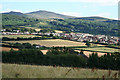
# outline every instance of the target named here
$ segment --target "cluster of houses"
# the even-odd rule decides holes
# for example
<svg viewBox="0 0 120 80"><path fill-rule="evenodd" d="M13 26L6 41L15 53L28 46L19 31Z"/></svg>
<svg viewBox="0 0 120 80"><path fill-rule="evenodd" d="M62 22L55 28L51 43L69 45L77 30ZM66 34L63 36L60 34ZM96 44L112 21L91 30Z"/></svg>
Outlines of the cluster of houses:
<svg viewBox="0 0 120 80"><path fill-rule="evenodd" d="M3 29L4 30L1 30L0 34L3 35L45 35L50 36L52 34L54 36L62 37L63 39L72 40L83 42L83 41L96 42L102 43L113 44L118 44L116 43L120 42L120 39L117 37L113 36L99 35L94 35L86 33L44 33L36 32L32 33L28 32L20 32L19 30L15 30L12 32L7 32Z"/></svg>
<svg viewBox="0 0 120 80"><path fill-rule="evenodd" d="M73 40L83 42L83 41L94 42L104 43L109 44L118 44L116 43L120 42L120 39L117 37L113 36L99 35L94 35L86 33L53 33L54 36L63 36L64 39Z"/></svg>

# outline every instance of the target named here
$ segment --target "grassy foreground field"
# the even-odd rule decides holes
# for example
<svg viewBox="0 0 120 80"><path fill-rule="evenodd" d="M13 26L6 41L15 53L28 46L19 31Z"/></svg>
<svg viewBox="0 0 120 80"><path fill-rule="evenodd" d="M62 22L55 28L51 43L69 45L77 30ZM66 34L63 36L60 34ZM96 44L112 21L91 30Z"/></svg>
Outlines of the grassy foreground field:
<svg viewBox="0 0 120 80"><path fill-rule="evenodd" d="M9 64L2 64L2 77L5 78L103 78L103 76L106 78L113 78L115 73L117 73L117 77L119 77L120 79L120 72L118 71L107 70L93 69L95 70L91 69L84 69L82 68L74 69L70 67L60 67L44 66L26 65Z"/></svg>

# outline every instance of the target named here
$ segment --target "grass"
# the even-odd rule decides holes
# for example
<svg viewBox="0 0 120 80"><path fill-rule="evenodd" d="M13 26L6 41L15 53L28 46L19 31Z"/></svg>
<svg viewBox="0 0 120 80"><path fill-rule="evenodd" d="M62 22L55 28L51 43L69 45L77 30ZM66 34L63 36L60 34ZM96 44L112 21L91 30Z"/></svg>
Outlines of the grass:
<svg viewBox="0 0 120 80"><path fill-rule="evenodd" d="M38 44L49 47L58 46L62 46L60 47L67 46L86 46L85 43L81 42L70 41L68 40L54 39L50 39L48 40L34 40L20 41L6 41L9 42L14 43L19 42L20 43L24 43L28 42L32 44Z"/></svg>
<svg viewBox="0 0 120 80"><path fill-rule="evenodd" d="M84 42L79 42L67 40L57 39L51 39L47 40L31 40L17 41L7 41L5 42L17 43L15 42L23 43L30 42L28 43L35 44L39 44L44 46L51 47L55 46L56 48L56 46L65 47L63 46L70 47L81 47L79 46L83 47L84 46L85 47L86 46ZM102 46L104 45L96 44L92 44L92 46Z"/></svg>
<svg viewBox="0 0 120 80"><path fill-rule="evenodd" d="M36 31L40 31L41 29L42 28L32 27L24 26L20 26L18 27L22 27L30 29L35 29Z"/></svg>
<svg viewBox="0 0 120 80"><path fill-rule="evenodd" d="M109 52L107 53L114 52L118 52L120 50L118 49L105 47L94 47L92 48L77 48L75 49L80 49L93 51L104 52L104 53L107 52L105 53Z"/></svg>
<svg viewBox="0 0 120 80"><path fill-rule="evenodd" d="M0 38L4 37L13 38L17 38L18 37L23 38L36 37L40 37L42 36L30 35L2 35Z"/></svg>
<svg viewBox="0 0 120 80"><path fill-rule="evenodd" d="M29 65L25 65L11 64L2 64L2 77L5 78L102 78L104 76L106 78L112 78L116 72L117 74L120 73L119 71L112 71L111 69L111 74L109 70L94 69L90 69L78 68L74 69L70 67L60 67L44 66ZM120 77L120 74L119 75ZM117 76L118 78L118 75Z"/></svg>

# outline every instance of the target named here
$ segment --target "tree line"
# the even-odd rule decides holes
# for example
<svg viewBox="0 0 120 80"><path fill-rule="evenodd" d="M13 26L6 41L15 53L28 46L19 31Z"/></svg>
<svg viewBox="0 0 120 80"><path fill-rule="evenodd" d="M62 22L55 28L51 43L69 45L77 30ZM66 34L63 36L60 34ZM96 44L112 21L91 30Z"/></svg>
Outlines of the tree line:
<svg viewBox="0 0 120 80"><path fill-rule="evenodd" d="M2 41L12 41L15 40L13 41L26 40L41 40L48 39L52 39L52 37L47 36L43 36L41 37L31 37L25 38L21 37L13 38L6 37L2 37Z"/></svg>
<svg viewBox="0 0 120 80"><path fill-rule="evenodd" d="M119 70L120 68L120 53L118 52L106 54L100 57L96 54L98 53L94 53L88 57L88 58L84 56L84 52L82 50L80 53L73 50L72 49L63 47L64 48L59 48L53 47L52 49L48 50L47 54L46 55L42 55L44 54L38 49L23 49L18 51L14 51L12 48L9 52L3 52L2 55L2 59L3 63L10 63L23 64L40 65L44 65L49 66L47 65L51 66L49 65L53 66L52 65L68 67L75 67L92 68L108 69Z"/></svg>

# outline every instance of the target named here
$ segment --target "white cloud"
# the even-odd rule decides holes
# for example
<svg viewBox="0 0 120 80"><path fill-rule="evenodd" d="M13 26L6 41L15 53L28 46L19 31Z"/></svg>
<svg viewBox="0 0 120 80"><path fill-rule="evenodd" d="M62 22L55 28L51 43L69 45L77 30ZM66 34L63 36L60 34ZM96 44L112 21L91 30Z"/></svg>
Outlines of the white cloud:
<svg viewBox="0 0 120 80"><path fill-rule="evenodd" d="M99 17L105 17L106 18L114 19L117 20L118 18L115 17L111 17L112 16L111 13L108 12L100 13L99 14L91 15L91 16L99 16ZM111 18L110 17L111 17Z"/></svg>
<svg viewBox="0 0 120 80"><path fill-rule="evenodd" d="M69 15L67 16L72 16L81 17L83 15L81 13L75 12L60 12L60 14Z"/></svg>
<svg viewBox="0 0 120 80"><path fill-rule="evenodd" d="M102 13L100 13L93 16L101 16L102 17L106 16L107 17L111 15L110 13L106 12Z"/></svg>
<svg viewBox="0 0 120 80"><path fill-rule="evenodd" d="M5 11L1 11L1 13L4 13L12 11L17 12L23 12L21 10L13 9L15 10L7 9Z"/></svg>
<svg viewBox="0 0 120 80"><path fill-rule="evenodd" d="M0 3L0 11L2 9L2 5Z"/></svg>

